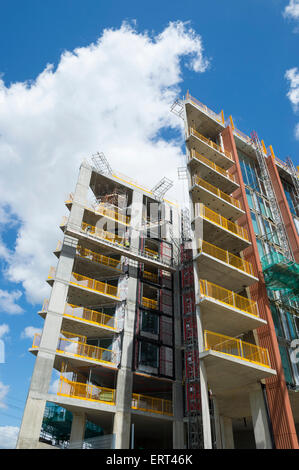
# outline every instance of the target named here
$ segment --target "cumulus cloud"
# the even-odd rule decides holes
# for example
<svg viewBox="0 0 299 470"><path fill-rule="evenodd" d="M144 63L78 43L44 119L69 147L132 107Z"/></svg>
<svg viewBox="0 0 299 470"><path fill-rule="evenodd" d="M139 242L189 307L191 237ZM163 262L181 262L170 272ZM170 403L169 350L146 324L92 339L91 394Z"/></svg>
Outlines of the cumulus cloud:
<svg viewBox="0 0 299 470"><path fill-rule="evenodd" d="M1 338L6 334L10 331L8 330L10 330L8 325L7 324L4 324L0 325L0 338Z"/></svg>
<svg viewBox="0 0 299 470"><path fill-rule="evenodd" d="M14 426L0 426L0 449L15 449L17 441L19 430L19 428Z"/></svg>
<svg viewBox="0 0 299 470"><path fill-rule="evenodd" d="M291 103L295 113L296 112L297 112L299 108L299 71L297 67L295 67L286 71L285 76L285 77L289 82L289 90L287 94L288 97ZM295 128L295 136L299 141L299 123L298 123Z"/></svg>
<svg viewBox="0 0 299 470"><path fill-rule="evenodd" d="M7 407L5 403L4 403L7 393L8 395L9 389L9 385L6 385L0 381L0 408L5 408Z"/></svg>
<svg viewBox="0 0 299 470"><path fill-rule="evenodd" d="M8 291L0 289L0 311L4 313L13 314L19 314L23 312L23 308L21 307L16 303L22 295L22 292L19 290ZM1 255L1 250L0 253Z"/></svg>
<svg viewBox="0 0 299 470"><path fill-rule="evenodd" d="M180 86L185 66L195 72L204 72L208 66L208 60L204 57L202 38L184 22L172 22L159 34L152 36L145 32L139 32L125 22L119 29L106 29L94 44L63 53L56 68L50 63L34 81L20 82L8 86L0 79L0 208L6 206L18 221L16 242L13 249L0 244L0 254L7 263L6 276L10 281L23 284L29 302L39 302L48 295L49 289L44 280L51 263L55 263L55 259L51 253L61 235L58 225L65 210L63 202L69 192L73 191L81 161L98 151L104 151L113 169L131 175L146 186L153 187L163 175L177 181L177 167L181 165L182 152L181 148L182 122L170 112L170 107L176 97L182 93ZM177 137L167 140L163 137L170 128Z"/></svg>
<svg viewBox="0 0 299 470"><path fill-rule="evenodd" d="M32 327L34 326L29 326L25 328L21 334L21 338L24 339L33 339L35 335L35 334L39 333L40 334L42 330L40 328Z"/></svg>
<svg viewBox="0 0 299 470"><path fill-rule="evenodd" d="M299 0L290 0L289 4L285 7L283 14L284 16L292 19L299 20Z"/></svg>

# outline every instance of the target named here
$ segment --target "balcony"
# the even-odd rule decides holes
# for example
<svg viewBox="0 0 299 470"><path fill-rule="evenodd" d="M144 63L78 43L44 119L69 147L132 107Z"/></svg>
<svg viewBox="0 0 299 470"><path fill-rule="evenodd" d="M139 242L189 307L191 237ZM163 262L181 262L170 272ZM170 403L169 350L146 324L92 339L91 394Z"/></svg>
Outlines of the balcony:
<svg viewBox="0 0 299 470"><path fill-rule="evenodd" d="M112 335L120 330L118 330L116 317L107 314L103 312L100 312L83 307L67 303L64 310L62 324L62 329L65 331L69 331L77 334L81 334L87 337L105 337ZM45 299L42 308L39 313L42 318L46 317L48 310L49 300Z"/></svg>
<svg viewBox="0 0 299 470"><path fill-rule="evenodd" d="M115 405L116 395L116 390L84 383L81 383L69 380L61 376L60 379L59 388L57 394L61 396L79 399L111 405ZM172 401L138 394L132 394L132 409L146 412L171 416L173 415L172 406Z"/></svg>
<svg viewBox="0 0 299 470"><path fill-rule="evenodd" d="M96 363L113 368L117 367L119 360L119 354L115 351L91 345L86 344L86 338L81 335L76 335L72 333L64 333L62 334L66 334L70 337L60 337L57 344L56 352L59 356L71 358L73 363L73 367L82 367L82 361L94 364ZM37 333L34 337L31 352L36 353L40 346L41 334ZM60 358L56 359L54 366L56 370L61 370L63 359ZM81 336L81 341L77 341L71 338Z"/></svg>
<svg viewBox="0 0 299 470"><path fill-rule="evenodd" d="M231 220L236 220L245 213L243 210L239 201L225 193L218 188L205 181L201 178L196 175L192 176L192 186L190 189L192 196L193 203L199 202L204 204L210 208L218 213L220 213L225 217Z"/></svg>
<svg viewBox="0 0 299 470"><path fill-rule="evenodd" d="M192 149L190 153L190 157L188 163L190 167L193 174L198 171L202 178L206 181L222 189L225 193L229 194L238 189L239 185L235 176L230 173L226 170L217 165L212 161Z"/></svg>
<svg viewBox="0 0 299 470"><path fill-rule="evenodd" d="M67 379L61 376L60 379L59 388L57 394L60 396L82 399L90 401L98 402L110 405L115 405L116 390L97 386L89 384L72 381Z"/></svg>
<svg viewBox="0 0 299 470"><path fill-rule="evenodd" d="M266 321L261 319L259 315L257 303L245 297L239 295L230 290L224 288L211 282L202 279L199 281L200 287L200 296L199 305L203 324L205 329L225 334L236 335L267 325Z"/></svg>
<svg viewBox="0 0 299 470"><path fill-rule="evenodd" d="M106 218L110 220L112 220L120 224L128 226L130 225L130 217L120 213L118 210L114 209L110 205L103 203L98 203L94 208L90 206L85 206L85 209ZM74 197L73 193L70 193L68 198L65 202L65 204L70 211L73 201L73 197Z"/></svg>
<svg viewBox="0 0 299 470"><path fill-rule="evenodd" d="M121 300L118 294L118 287L109 284L105 282L98 281L95 279L87 277L77 273L72 272L71 278L69 282L71 286L72 285L88 291L96 294L100 294L102 296L107 300L115 301L119 301Z"/></svg>
<svg viewBox="0 0 299 470"><path fill-rule="evenodd" d="M142 297L142 300L141 305L146 308L156 310L160 309L158 307L158 301L153 299L145 298L147 297Z"/></svg>
<svg viewBox="0 0 299 470"><path fill-rule="evenodd" d="M243 259L204 240L199 240L198 253L195 258L198 264L198 268L199 276L209 281L221 284L223 287L237 291L249 286L258 281L258 278L254 276L252 264Z"/></svg>
<svg viewBox="0 0 299 470"><path fill-rule="evenodd" d="M224 169L228 169L235 163L231 153L222 149L221 147L211 140L205 137L197 131L194 128L190 127L188 132L187 139L187 143L189 144L189 148L194 150Z"/></svg>
<svg viewBox="0 0 299 470"><path fill-rule="evenodd" d="M226 249L233 253L239 253L246 248L251 245L248 234L246 229L227 219L200 203L199 208L199 212L195 214L195 219L194 221L196 227L197 223L197 217L201 218L203 223L203 233L202 238L208 242L221 248ZM199 218L198 222L200 222Z"/></svg>
<svg viewBox="0 0 299 470"><path fill-rule="evenodd" d="M86 268L90 275L95 274L100 274L104 276L105 274L109 275L113 274L122 273L122 269L121 260L110 257L92 251L89 249L81 247L83 246L78 245L76 249L76 254L80 259L89 262L81 264L86 264Z"/></svg>
<svg viewBox="0 0 299 470"><path fill-rule="evenodd" d="M271 368L268 352L267 350L258 346L242 341L239 339L205 330L204 335L204 340L205 350L199 353L199 359L204 361L206 368L209 386L215 395L230 397L233 392L256 383L261 380L276 375L276 371Z"/></svg>
<svg viewBox="0 0 299 470"><path fill-rule="evenodd" d="M83 222L80 229L66 222L63 228L65 234L84 240L88 237L90 241L102 246L107 249L107 247L114 252L136 260L152 266L158 268L168 271L175 272L175 268L173 266L173 262L171 257L161 256L152 250L143 251L130 247L130 241L123 236L122 237L118 235L98 228Z"/></svg>

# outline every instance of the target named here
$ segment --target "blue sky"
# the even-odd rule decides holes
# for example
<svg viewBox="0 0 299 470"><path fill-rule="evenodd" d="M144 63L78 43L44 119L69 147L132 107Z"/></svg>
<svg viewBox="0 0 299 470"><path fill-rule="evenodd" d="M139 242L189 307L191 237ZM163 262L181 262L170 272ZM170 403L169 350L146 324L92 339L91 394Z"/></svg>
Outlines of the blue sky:
<svg viewBox="0 0 299 470"><path fill-rule="evenodd" d="M2 116L0 110L0 159L5 169L5 188L0 191L0 221L2 225L0 232L0 330L5 346L5 363L0 366L0 426L19 427L35 359L26 351L32 342L31 329L43 327L37 312L48 287L40 288L51 262L55 264L57 259L51 255L60 233L46 228L58 225L61 216L65 214L63 199L73 188L80 161L93 151L108 151L114 166L122 171L135 167L141 153L145 159L165 157L165 169L174 153L174 174L181 157L182 134L173 117L168 115L169 103L164 95L161 106L155 101L161 90L168 90L172 98L185 94L186 90L217 113L223 109L226 119L231 113L238 128L249 135L254 129L267 146L272 145L276 156L283 160L290 155L299 166L298 141L295 136L295 128L299 120L297 111L299 87L296 70L293 74L293 94L289 96L291 81L286 78L286 72L299 66L298 2L278 0L178 1L120 1L38 0L12 1L1 4L0 33L0 73L2 77ZM126 135L138 130L143 137L127 141L127 148L108 145L111 124L120 133L120 123L125 121L137 123L126 131ZM105 118L105 107L98 112L89 106L92 100L84 88L93 90L93 96L98 96L99 109L104 99L116 103L125 100L121 116ZM132 35L127 29L122 37L118 32L125 20L134 28L139 47L146 47L144 62L138 59L138 68L128 67L134 59L135 44L131 43ZM73 63L72 58L66 58L57 73L57 67L61 62L61 54L82 47L88 54L84 70ZM108 40L97 47L105 57L98 70L91 44L102 38L104 28L112 31ZM155 172L138 169L138 179L155 185ZM127 72L132 82L124 81L121 94L113 78ZM169 22L190 22L183 32L168 30ZM69 142L79 121L76 146L80 148L77 155ZM97 122L94 128L80 120L85 111ZM51 123L63 118L65 137ZM143 109L139 104L134 115L134 87L137 101L144 97ZM147 57L151 41L162 45ZM56 189L50 181L56 170L60 176ZM151 82L150 88L140 88L143 76ZM293 17L282 15L288 5L292 6ZM163 53L169 62L169 70L163 68ZM3 428L3 435L8 438L13 429ZM122 51L120 43L128 39L128 47ZM36 82L48 64L54 65ZM63 117L55 114L58 107L63 108ZM70 96L68 88L74 86L74 94ZM31 181L37 182L30 193ZM85 70L94 61L89 74ZM85 79L77 79L82 70ZM76 169L70 174L68 164ZM197 59L197 65L190 61L191 57ZM158 36L166 30L164 39ZM68 129L68 122L72 122L72 129ZM46 120L51 112L51 121Z"/></svg>

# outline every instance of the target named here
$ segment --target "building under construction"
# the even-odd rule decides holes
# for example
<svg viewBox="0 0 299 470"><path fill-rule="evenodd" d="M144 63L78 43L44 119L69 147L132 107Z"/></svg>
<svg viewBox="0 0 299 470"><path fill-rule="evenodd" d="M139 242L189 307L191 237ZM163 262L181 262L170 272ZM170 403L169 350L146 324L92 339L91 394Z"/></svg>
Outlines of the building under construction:
<svg viewBox="0 0 299 470"><path fill-rule="evenodd" d="M185 99L176 101L171 109L185 124L186 146L186 165L179 169L179 177L188 179L189 207L181 209L164 198L172 182L165 177L151 190L140 187L137 183L112 170L104 155L98 154L81 166L75 191L66 202L69 214L60 225L64 236L54 252L58 259L56 267L51 268L47 281L53 287L39 314L44 318L43 332L35 336L30 352L37 355L17 445L18 448L47 448L63 441L61 447L76 448L155 449L230 449L234 448L297 449L299 425L299 359L296 355L299 337L299 174L289 157L284 163L275 156L272 146L267 147L254 131L249 137L235 127L231 115L226 121L222 110L218 115L187 93ZM53 371L60 376L56 395L49 392Z"/></svg>

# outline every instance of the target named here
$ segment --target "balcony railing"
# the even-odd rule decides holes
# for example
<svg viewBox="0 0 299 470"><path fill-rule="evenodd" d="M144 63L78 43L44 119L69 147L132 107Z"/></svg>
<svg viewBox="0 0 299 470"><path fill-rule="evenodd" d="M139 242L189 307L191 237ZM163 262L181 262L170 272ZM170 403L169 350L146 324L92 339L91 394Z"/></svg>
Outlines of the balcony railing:
<svg viewBox="0 0 299 470"><path fill-rule="evenodd" d="M240 202L234 198L228 195L222 191L218 188L212 185L196 175L194 175L192 179L193 184L199 185L200 187L204 188L210 192L211 192L216 195L216 196L242 210Z"/></svg>
<svg viewBox="0 0 299 470"><path fill-rule="evenodd" d="M199 240L199 251L205 253L238 269L252 276L254 276L252 264L241 258L229 252L209 243L204 240Z"/></svg>
<svg viewBox="0 0 299 470"><path fill-rule="evenodd" d="M235 176L230 173L219 166L207 158L197 152L193 149L191 151L191 157L203 163L213 169L217 172L221 174L225 177L231 180L232 182L237 183Z"/></svg>
<svg viewBox="0 0 299 470"><path fill-rule="evenodd" d="M82 230L106 241L123 246L124 247L125 246L125 242L124 237L121 237L115 234L93 226L84 222L82 224Z"/></svg>
<svg viewBox="0 0 299 470"><path fill-rule="evenodd" d="M116 299L119 300L119 297L117 296L118 292L118 288L115 286L110 285L104 282L98 281L96 280L73 272L71 276L70 284L71 284L86 288L90 290L98 292L107 295Z"/></svg>
<svg viewBox="0 0 299 470"><path fill-rule="evenodd" d="M94 385L81 383L69 380L61 376L57 394L61 396L69 397L99 402L111 405L115 405L115 401L116 391L108 388L100 387Z"/></svg>
<svg viewBox="0 0 299 470"><path fill-rule="evenodd" d="M172 406L172 401L168 400L137 394L132 394L132 409L140 410L142 411L161 414L171 416L173 415Z"/></svg>
<svg viewBox="0 0 299 470"><path fill-rule="evenodd" d="M219 352L223 354L235 357L253 363L269 368L271 367L269 357L268 350L255 345L250 343L245 342L239 339L230 337L220 334L212 332L206 330L204 333L205 349Z"/></svg>
<svg viewBox="0 0 299 470"><path fill-rule="evenodd" d="M201 296L211 298L212 300L216 300L222 303L247 313L256 317L259 317L259 313L257 303L245 297L239 295L229 290L210 282L204 280L200 280L200 292Z"/></svg>
<svg viewBox="0 0 299 470"><path fill-rule="evenodd" d="M218 152L225 155L225 156L233 162L234 162L233 158L231 153L221 148L221 147L211 140L207 138L194 129L195 128L190 127L189 130L189 136L192 135L193 135L211 147Z"/></svg>
<svg viewBox="0 0 299 470"><path fill-rule="evenodd" d="M64 312L64 316L71 317L77 319L103 327L108 328L112 330L116 330L116 318L112 316L83 307L78 306L70 304L66 304Z"/></svg>
<svg viewBox="0 0 299 470"><path fill-rule="evenodd" d="M155 283L159 283L158 282L159 279L157 274L151 272L143 271L142 275L144 279L146 279Z"/></svg>
<svg viewBox="0 0 299 470"><path fill-rule="evenodd" d="M188 100L195 104L195 105L201 109L207 114L217 121L222 124L224 124L224 119L223 112L222 112L218 114L213 111L206 106L197 99L192 96L191 96L189 92L187 92L186 96L186 100Z"/></svg>
<svg viewBox="0 0 299 470"><path fill-rule="evenodd" d="M84 248L80 246L77 246L76 251L76 253L79 257L91 260L92 261L96 262L119 271L121 271L121 264L119 260L96 253L88 249Z"/></svg>
<svg viewBox="0 0 299 470"><path fill-rule="evenodd" d="M245 240L249 242L248 232L245 228L241 227L225 218L218 213L215 212L203 205L200 205L200 216L225 229L232 233L237 235Z"/></svg>
<svg viewBox="0 0 299 470"><path fill-rule="evenodd" d="M62 396L99 402L115 406L116 390L97 386L90 384L81 383L69 380L64 377L60 377L59 389L58 389L57 395ZM137 410L171 416L173 415L172 406L172 401L138 394L132 394L132 403L131 408Z"/></svg>
<svg viewBox="0 0 299 470"><path fill-rule="evenodd" d="M158 308L158 301L144 297L142 297L142 306L144 306L144 307L157 310Z"/></svg>

